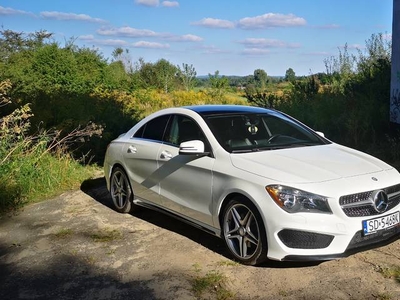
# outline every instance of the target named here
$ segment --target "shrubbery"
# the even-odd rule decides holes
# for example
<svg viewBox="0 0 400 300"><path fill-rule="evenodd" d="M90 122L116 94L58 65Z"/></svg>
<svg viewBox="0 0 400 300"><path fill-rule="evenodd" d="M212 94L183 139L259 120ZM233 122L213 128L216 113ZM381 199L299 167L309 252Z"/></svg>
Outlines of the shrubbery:
<svg viewBox="0 0 400 300"><path fill-rule="evenodd" d="M82 181L93 175L94 167L84 167L71 157L68 151L68 144L73 141L101 133L96 126L90 125L83 129L78 129L62 137L58 131L41 131L35 134L30 134L30 119L32 115L30 105L26 104L0 119L0 213L21 207L25 203L49 197L64 190L78 187ZM6 93L11 89L11 84L8 80L0 83L0 109L4 108L11 103Z"/></svg>

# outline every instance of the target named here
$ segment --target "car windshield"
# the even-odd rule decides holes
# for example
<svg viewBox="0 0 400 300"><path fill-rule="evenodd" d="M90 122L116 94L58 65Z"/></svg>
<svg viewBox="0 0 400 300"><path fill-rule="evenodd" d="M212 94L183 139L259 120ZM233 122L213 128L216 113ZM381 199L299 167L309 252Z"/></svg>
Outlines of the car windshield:
<svg viewBox="0 0 400 300"><path fill-rule="evenodd" d="M214 135L223 148L229 152L234 153L238 153L260 151L280 149L286 148L310 146L327 144L329 142L298 122L291 118L277 112L264 113L266 114L244 113L227 113L216 115L210 115L204 116L207 122Z"/></svg>

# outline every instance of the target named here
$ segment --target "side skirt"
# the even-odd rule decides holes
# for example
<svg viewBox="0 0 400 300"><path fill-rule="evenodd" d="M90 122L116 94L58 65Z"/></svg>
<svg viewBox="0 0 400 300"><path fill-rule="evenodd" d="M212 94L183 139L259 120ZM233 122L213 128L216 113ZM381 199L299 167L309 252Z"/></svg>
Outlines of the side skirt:
<svg viewBox="0 0 400 300"><path fill-rule="evenodd" d="M183 216L171 211L165 209L137 198L133 200L133 204L140 206L159 212L174 218L187 224L210 234L221 238L221 232L220 230L202 223L199 223L191 219L189 219Z"/></svg>

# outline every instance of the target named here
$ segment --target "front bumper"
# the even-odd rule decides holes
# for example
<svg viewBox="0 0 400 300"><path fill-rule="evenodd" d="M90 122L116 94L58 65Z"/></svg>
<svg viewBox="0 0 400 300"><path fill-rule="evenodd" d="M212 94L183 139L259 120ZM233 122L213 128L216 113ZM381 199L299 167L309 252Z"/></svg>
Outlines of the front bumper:
<svg viewBox="0 0 400 300"><path fill-rule="evenodd" d="M364 236L363 235L361 230L356 232L346 250L342 253L336 254L314 255L288 255L282 258L282 261L320 261L337 259L349 256L358 252L364 251L379 247L384 246L396 241L400 238L400 225L399 225L378 233L370 235Z"/></svg>
<svg viewBox="0 0 400 300"><path fill-rule="evenodd" d="M295 261L304 260L327 260L345 257L354 253L392 243L400 238L400 224L368 235L363 235L363 221L375 219L380 216L387 216L400 211L400 200L398 175L394 176L388 172L385 179L380 173L381 183L373 183L369 175L346 179L319 185L320 191L316 192L324 195L323 190L332 191L328 199L333 214L305 213L288 214L279 210L274 210L274 218L266 219L268 248L268 257L277 260ZM387 211L380 214L371 214L362 206L357 210L349 212L342 208L339 199L342 195L351 195L358 191L369 190L387 190L386 187L394 187L398 191L394 194L389 190L392 195ZM368 178L371 182L365 190L360 183L368 182ZM359 196L355 197L356 201L361 200L362 192ZM306 187L302 190L310 190Z"/></svg>

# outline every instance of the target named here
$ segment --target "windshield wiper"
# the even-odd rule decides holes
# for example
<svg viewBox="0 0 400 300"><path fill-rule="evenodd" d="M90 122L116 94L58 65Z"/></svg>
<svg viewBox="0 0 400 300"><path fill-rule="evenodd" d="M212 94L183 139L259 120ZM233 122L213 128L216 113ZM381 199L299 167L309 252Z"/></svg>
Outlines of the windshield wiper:
<svg viewBox="0 0 400 300"><path fill-rule="evenodd" d="M293 147L310 146L321 145L320 143L316 142L297 142L293 143L283 144L284 148L289 147Z"/></svg>
<svg viewBox="0 0 400 300"><path fill-rule="evenodd" d="M284 149L282 148L285 148L280 145L275 145L277 146L267 146L259 147L255 148L247 149L232 150L232 153L246 153L255 152L271 150Z"/></svg>
<svg viewBox="0 0 400 300"><path fill-rule="evenodd" d="M251 149L242 149L238 150L232 150L231 153L244 153L255 152Z"/></svg>

